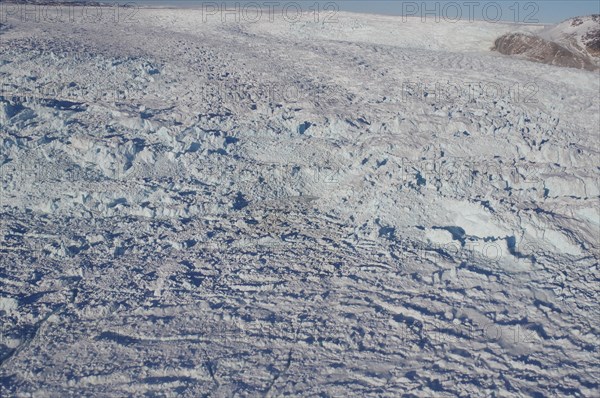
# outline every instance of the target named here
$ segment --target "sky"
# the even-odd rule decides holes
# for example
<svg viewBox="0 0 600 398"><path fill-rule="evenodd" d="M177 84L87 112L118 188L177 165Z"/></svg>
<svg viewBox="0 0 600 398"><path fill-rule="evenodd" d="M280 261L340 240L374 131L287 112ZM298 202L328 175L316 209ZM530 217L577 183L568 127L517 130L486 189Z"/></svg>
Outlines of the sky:
<svg viewBox="0 0 600 398"><path fill-rule="evenodd" d="M173 5L182 6L201 6L203 2L220 4L225 3L229 6L237 2L243 5L253 3L261 5L268 1L277 2L283 5L297 3L307 10L316 3L320 3L321 7L329 3L334 3L340 10L392 15L415 15L421 17L424 10L438 10L437 14L452 19L456 18L460 13L463 19L481 19L509 21L524 23L556 23L571 17L593 14L600 14L600 0L553 0L531 1L502 0L490 1L461 0L451 1L442 1L418 0L414 1L392 0L341 0L336 1L298 0L240 0L236 1L176 0L137 0L136 3L143 4ZM265 5L265 11L270 7ZM429 18L436 18L431 14Z"/></svg>

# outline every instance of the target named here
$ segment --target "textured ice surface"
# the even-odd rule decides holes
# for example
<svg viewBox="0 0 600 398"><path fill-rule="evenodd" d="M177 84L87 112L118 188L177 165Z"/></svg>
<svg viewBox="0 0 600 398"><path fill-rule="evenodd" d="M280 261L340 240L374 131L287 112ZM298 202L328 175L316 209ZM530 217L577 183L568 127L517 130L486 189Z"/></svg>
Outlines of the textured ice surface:
<svg viewBox="0 0 600 398"><path fill-rule="evenodd" d="M0 396L90 396L421 396L598 396L599 381L598 342L600 312L598 303L599 255L598 162L599 85L598 73L528 62L489 51L497 37L516 30L514 25L479 22L423 23L417 19L338 13L333 24L309 16L294 24L279 18L254 24L203 20L200 10L145 10L116 24L112 19L59 23L7 20L0 33L0 169L1 173L0 282ZM545 27L524 25L519 31L539 32Z"/></svg>

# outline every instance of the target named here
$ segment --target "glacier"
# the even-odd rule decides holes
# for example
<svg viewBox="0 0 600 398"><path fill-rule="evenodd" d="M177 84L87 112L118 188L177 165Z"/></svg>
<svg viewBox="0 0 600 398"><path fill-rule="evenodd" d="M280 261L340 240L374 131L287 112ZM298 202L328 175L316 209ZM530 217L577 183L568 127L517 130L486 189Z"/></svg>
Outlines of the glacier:
<svg viewBox="0 0 600 398"><path fill-rule="evenodd" d="M471 396L592 397L599 394L599 162L600 82L598 71L556 66L491 51L500 36L516 33L558 43L597 63L594 53L581 54L584 32L568 27L481 21L427 22L414 18L339 12L333 17L316 19L312 13L292 23L282 17L253 23L205 18L200 9L143 7L115 22L112 11L85 17L80 5L73 5L73 17L62 22L5 16L0 34L0 397L135 396L193 397L274 396L457 397Z"/></svg>

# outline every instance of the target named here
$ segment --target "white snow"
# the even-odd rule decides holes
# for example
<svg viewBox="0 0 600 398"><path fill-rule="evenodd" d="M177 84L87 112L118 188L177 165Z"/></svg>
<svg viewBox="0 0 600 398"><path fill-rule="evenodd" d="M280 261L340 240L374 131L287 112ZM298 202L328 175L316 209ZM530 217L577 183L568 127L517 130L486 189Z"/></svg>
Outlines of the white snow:
<svg viewBox="0 0 600 398"><path fill-rule="evenodd" d="M216 18L204 23L199 9L140 9L137 23L23 21L10 17L0 33L0 396L362 396L385 397L408 396L597 396L599 391L599 230L598 129L600 106L598 73L518 60L489 51L498 35L517 30L539 33L548 27L484 22L422 23L420 19L339 13L337 23L316 22L309 16L294 25L280 18L258 23L222 23Z"/></svg>

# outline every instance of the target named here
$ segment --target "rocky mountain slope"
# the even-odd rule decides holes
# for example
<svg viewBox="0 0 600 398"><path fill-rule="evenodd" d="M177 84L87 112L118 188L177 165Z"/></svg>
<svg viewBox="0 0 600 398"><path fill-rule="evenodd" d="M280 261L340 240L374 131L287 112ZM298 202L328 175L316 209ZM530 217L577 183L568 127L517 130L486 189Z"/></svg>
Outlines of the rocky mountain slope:
<svg viewBox="0 0 600 398"><path fill-rule="evenodd" d="M600 14L593 15L568 19L553 27L550 27L542 33L542 35L577 52L596 59L600 58Z"/></svg>
<svg viewBox="0 0 600 398"><path fill-rule="evenodd" d="M493 49L503 54L510 55L516 55L532 61L559 66L590 70L598 70L600 63L600 15L593 15L585 17L572 18L544 29L535 34L529 33L514 32L503 35L496 40Z"/></svg>

